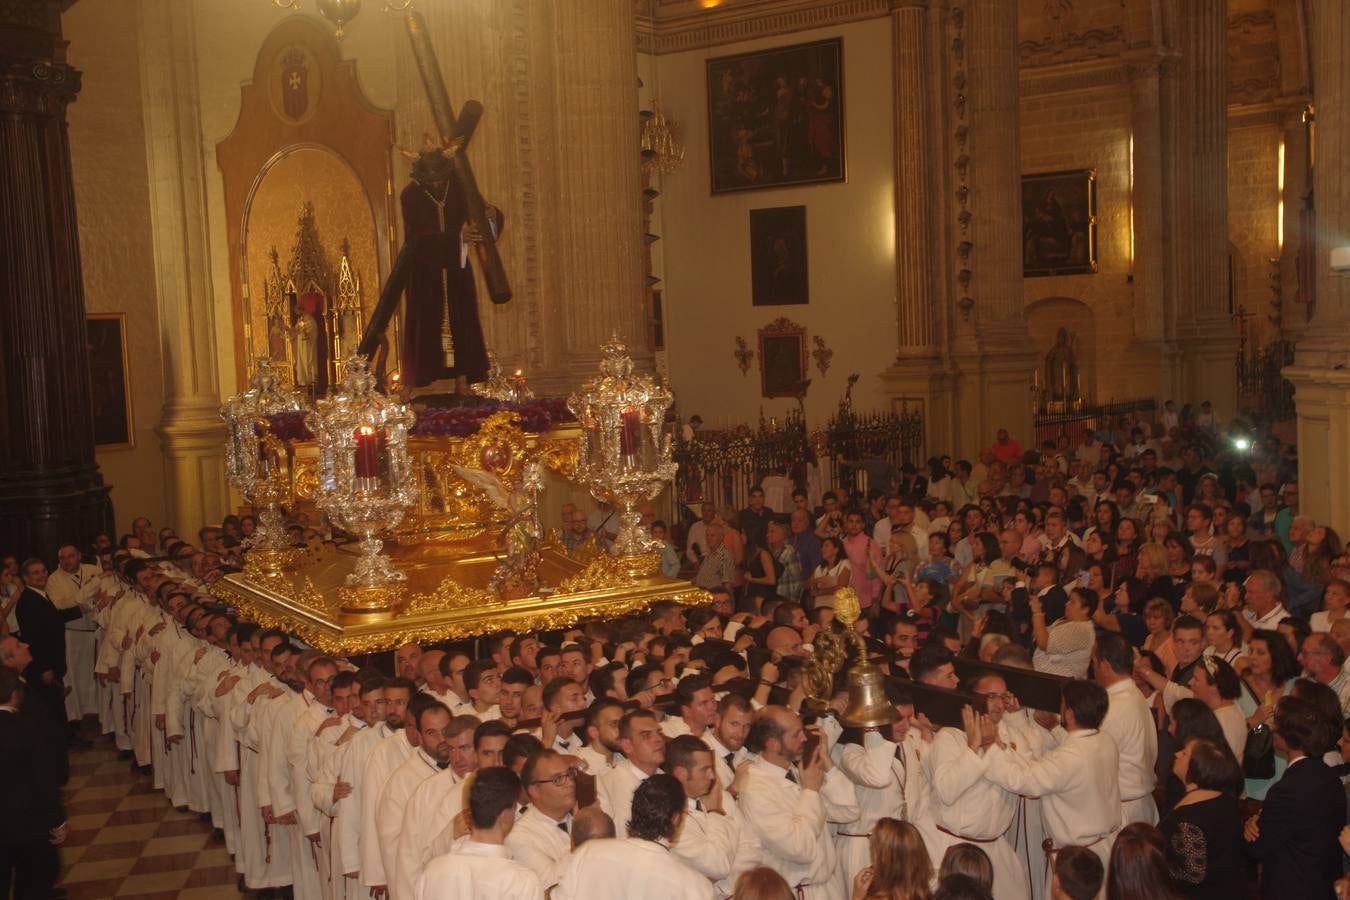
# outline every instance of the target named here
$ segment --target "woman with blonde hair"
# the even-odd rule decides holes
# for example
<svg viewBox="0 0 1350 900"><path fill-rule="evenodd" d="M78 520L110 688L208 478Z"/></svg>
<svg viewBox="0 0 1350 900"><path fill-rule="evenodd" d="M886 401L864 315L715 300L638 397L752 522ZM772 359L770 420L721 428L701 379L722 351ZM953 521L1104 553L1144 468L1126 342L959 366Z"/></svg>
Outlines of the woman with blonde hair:
<svg viewBox="0 0 1350 900"><path fill-rule="evenodd" d="M1154 653L1164 665L1164 673L1170 673L1176 665L1176 658L1173 646L1171 631L1176 614L1168 601L1159 597L1154 597L1148 601L1144 608L1143 618L1147 632L1142 649Z"/></svg>
<svg viewBox="0 0 1350 900"><path fill-rule="evenodd" d="M778 872L766 866L759 866L745 871L737 879L734 887L733 900L796 900L796 896L792 888Z"/></svg>
<svg viewBox="0 0 1350 900"><path fill-rule="evenodd" d="M934 876L932 864L921 834L913 824L891 818L881 818L874 827L870 839L871 866L859 872L854 878L852 886L852 900L929 900L931 893L930 886Z"/></svg>

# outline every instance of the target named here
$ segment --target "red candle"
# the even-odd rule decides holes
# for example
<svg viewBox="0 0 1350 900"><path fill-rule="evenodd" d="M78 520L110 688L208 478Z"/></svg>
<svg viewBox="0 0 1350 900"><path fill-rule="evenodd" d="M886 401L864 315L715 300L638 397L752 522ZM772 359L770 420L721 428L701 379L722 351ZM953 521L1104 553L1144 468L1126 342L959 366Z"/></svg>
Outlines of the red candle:
<svg viewBox="0 0 1350 900"><path fill-rule="evenodd" d="M377 436L373 428L363 426L356 431L355 474L357 478L372 478L378 476L378 459Z"/></svg>
<svg viewBox="0 0 1350 900"><path fill-rule="evenodd" d="M641 423L639 411L631 408L622 413L621 436L621 453L626 456L636 455L641 442Z"/></svg>

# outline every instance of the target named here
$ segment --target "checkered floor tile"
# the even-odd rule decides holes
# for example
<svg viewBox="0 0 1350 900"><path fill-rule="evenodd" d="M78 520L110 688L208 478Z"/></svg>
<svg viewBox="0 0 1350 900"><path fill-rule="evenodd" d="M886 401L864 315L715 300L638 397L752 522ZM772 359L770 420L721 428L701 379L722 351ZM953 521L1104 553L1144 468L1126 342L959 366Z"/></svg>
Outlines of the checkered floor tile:
<svg viewBox="0 0 1350 900"><path fill-rule="evenodd" d="M211 825L192 812L176 812L162 792L155 790L149 777L135 773L104 738L91 749L71 753L71 777L64 793L68 817L69 837L62 849L61 885L71 900L114 898L121 900L237 900L236 872L222 840L213 839Z"/></svg>

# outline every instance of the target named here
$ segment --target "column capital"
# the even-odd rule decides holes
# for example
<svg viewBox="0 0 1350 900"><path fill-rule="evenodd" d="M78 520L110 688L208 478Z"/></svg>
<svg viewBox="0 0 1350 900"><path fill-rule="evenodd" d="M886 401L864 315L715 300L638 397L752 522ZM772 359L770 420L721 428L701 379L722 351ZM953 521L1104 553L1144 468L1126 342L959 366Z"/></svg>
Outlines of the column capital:
<svg viewBox="0 0 1350 900"><path fill-rule="evenodd" d="M892 14L911 9L923 11L927 9L930 5L930 0L890 0L890 10Z"/></svg>
<svg viewBox="0 0 1350 900"><path fill-rule="evenodd" d="M70 65L37 60L6 58L0 57L0 112L11 114L33 113L44 116L61 115L68 104L74 101L81 87L81 72Z"/></svg>

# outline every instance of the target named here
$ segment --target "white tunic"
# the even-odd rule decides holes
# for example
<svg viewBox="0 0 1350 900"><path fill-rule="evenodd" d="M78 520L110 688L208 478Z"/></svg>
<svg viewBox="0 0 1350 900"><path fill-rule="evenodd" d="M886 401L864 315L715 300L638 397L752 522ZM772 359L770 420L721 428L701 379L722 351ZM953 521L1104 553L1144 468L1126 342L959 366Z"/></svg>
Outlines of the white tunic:
<svg viewBox="0 0 1350 900"><path fill-rule="evenodd" d="M898 745L877 732L866 732L863 744L838 744L835 749L840 770L853 783L859 806L859 817L836 830L836 846L841 889L851 894L852 881L857 872L871 865L869 837L878 820L884 817L912 820L922 813L923 777L916 734L907 735L904 745Z"/></svg>
<svg viewBox="0 0 1350 900"><path fill-rule="evenodd" d="M1110 705L1099 730L1113 738L1119 753L1119 788L1122 805L1122 825L1138 822L1157 825L1158 813L1152 794L1156 782L1157 730L1147 701L1130 678L1126 678L1106 688Z"/></svg>
<svg viewBox="0 0 1350 900"><path fill-rule="evenodd" d="M614 824L616 836L627 837L633 796L639 785L649 777L626 759L621 759L611 768L597 776L597 793L602 810L610 816Z"/></svg>
<svg viewBox="0 0 1350 900"><path fill-rule="evenodd" d="M391 733L384 723L380 722L354 735L338 769L338 779L352 785L352 793L335 804L333 829L338 853L334 874L335 878L361 873L363 846L363 804L372 791L368 768L373 752ZM378 794L378 787L372 792Z"/></svg>
<svg viewBox="0 0 1350 900"><path fill-rule="evenodd" d="M384 784L376 810L376 832L387 885L390 889L391 900L409 900L396 892L397 852L402 830L403 816L409 799L419 784L441 771L436 761L423 750L419 748L395 769Z"/></svg>
<svg viewBox="0 0 1350 900"><path fill-rule="evenodd" d="M1046 832L1056 848L1072 845L1089 847L1108 864L1110 848L1121 823L1119 780L1119 753L1111 737L1094 729L1071 731L1058 747L1036 760L992 746L987 750L988 778L1015 792L1041 798Z"/></svg>
<svg viewBox="0 0 1350 900"><path fill-rule="evenodd" d="M557 884L561 873L562 864L568 857L570 850L570 815L560 823L531 805L517 819L506 839L506 846L514 859L527 867L538 876L543 887L547 889Z"/></svg>
<svg viewBox="0 0 1350 900"><path fill-rule="evenodd" d="M399 840L395 854L395 868L390 881L391 890L397 897L410 897L424 869L433 857L431 850L434 841L463 809L469 780L458 777L452 768L447 768L418 783L405 805Z"/></svg>
<svg viewBox="0 0 1350 900"><path fill-rule="evenodd" d="M711 900L715 897L712 882L679 860L663 844L639 839L592 839L568 857L552 900L632 900L639 897L645 900Z"/></svg>
<svg viewBox="0 0 1350 900"><path fill-rule="evenodd" d="M439 857L431 862L416 883L414 894L415 900L522 900L543 900L543 891L538 878L531 870L512 860L506 846L479 843L466 838L455 847L452 853Z"/></svg>
<svg viewBox="0 0 1350 900"><path fill-rule="evenodd" d="M841 900L840 885L836 876L837 858L828 823L854 822L860 813L852 783L835 767L827 772L820 791L806 790L786 776L789 772L756 756L748 771L746 784L737 797L741 811L760 841L764 864L778 871L792 887L802 886L802 896L820 900Z"/></svg>
<svg viewBox="0 0 1350 900"><path fill-rule="evenodd" d="M360 878L362 886L367 889L388 884L377 825L377 811L384 788L393 772L418 750L410 742L403 728L385 737L372 751L366 765L361 799L360 838L361 859Z"/></svg>

